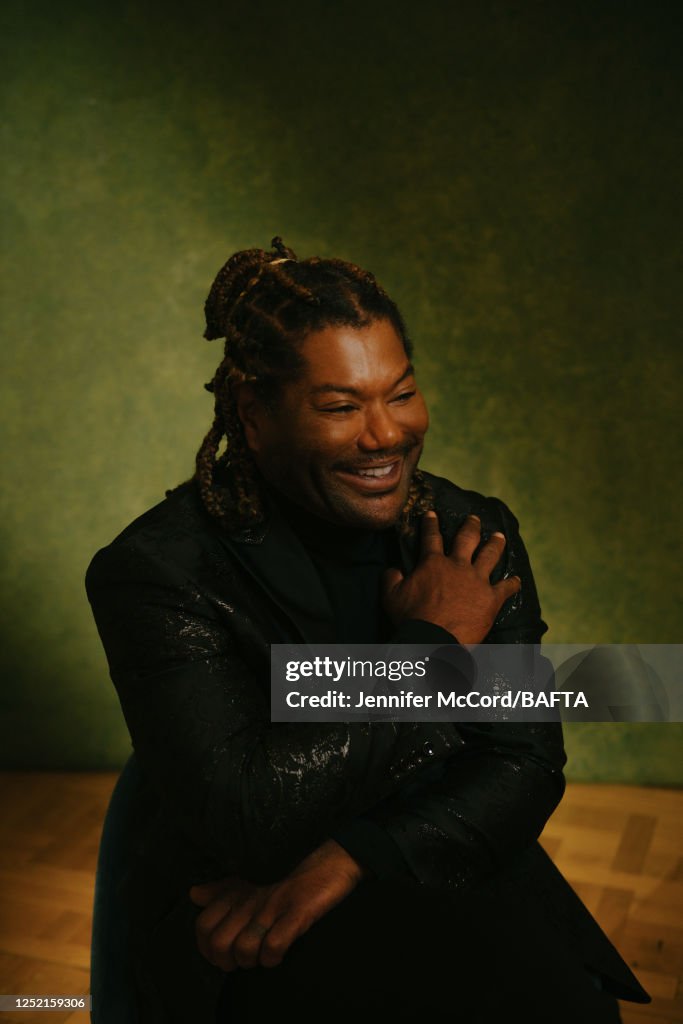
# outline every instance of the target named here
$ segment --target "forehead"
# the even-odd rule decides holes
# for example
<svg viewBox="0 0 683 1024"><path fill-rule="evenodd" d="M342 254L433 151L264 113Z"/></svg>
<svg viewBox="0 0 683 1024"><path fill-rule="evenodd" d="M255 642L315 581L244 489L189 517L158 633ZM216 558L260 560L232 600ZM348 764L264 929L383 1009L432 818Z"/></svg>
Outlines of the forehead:
<svg viewBox="0 0 683 1024"><path fill-rule="evenodd" d="M377 320L362 328L346 326L329 326L306 337L300 349L305 365L301 383L311 388L332 385L359 389L392 385L405 370L409 362L401 340L392 324L387 320Z"/></svg>

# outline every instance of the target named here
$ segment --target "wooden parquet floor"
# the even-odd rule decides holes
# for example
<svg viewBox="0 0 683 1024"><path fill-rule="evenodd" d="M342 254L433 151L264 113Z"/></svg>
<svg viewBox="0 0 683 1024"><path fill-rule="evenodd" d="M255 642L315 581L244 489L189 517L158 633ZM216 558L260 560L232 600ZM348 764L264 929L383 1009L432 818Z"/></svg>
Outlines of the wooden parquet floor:
<svg viewBox="0 0 683 1024"><path fill-rule="evenodd" d="M683 791L646 788L573 784L543 834L543 844L654 998L649 1006L622 1004L623 1024L683 1024ZM94 873L101 823L117 775L110 773L21 773L0 773L0 994L85 994L89 992L89 950ZM0 1013L0 1024L82 1024L89 1019L85 1011L9 1013Z"/></svg>

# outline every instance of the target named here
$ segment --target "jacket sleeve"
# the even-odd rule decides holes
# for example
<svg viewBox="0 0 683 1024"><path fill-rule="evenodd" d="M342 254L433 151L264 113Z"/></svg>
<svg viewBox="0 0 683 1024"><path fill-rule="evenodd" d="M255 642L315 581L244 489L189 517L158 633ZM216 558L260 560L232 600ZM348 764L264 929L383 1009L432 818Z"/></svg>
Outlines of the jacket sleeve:
<svg viewBox="0 0 683 1024"><path fill-rule="evenodd" d="M334 821L363 813L393 792L426 762L442 760L463 742L450 723L354 724L270 723L268 647L253 640L253 624L235 608L222 609L159 552L145 550L133 540L116 542L96 555L85 578L88 595L145 783L153 794L153 802L166 827L181 833L198 862L221 875L236 872L255 881L273 880L287 870L328 834Z"/></svg>
<svg viewBox="0 0 683 1024"><path fill-rule="evenodd" d="M378 878L409 884L420 884L453 890L467 888L496 871L535 840L563 795L565 756L560 723L495 723L458 723L456 727L465 745L448 759L444 768L427 769L421 780L412 780L400 791L356 819L341 823L331 835ZM492 500L494 519L491 529L503 529L507 540L505 554L491 579L516 574L522 578L522 590L503 606L485 643L539 643L547 628L541 618L540 607L526 549L519 534L517 520L502 502ZM421 623L419 641L410 623L398 639L428 643L427 624ZM445 643L444 631L440 630L430 641Z"/></svg>

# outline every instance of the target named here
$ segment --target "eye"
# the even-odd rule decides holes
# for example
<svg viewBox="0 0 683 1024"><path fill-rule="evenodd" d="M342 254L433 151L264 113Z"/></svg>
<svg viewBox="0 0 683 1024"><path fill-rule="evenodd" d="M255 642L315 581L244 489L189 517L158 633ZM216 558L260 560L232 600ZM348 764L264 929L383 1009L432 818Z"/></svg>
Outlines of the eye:
<svg viewBox="0 0 683 1024"><path fill-rule="evenodd" d="M346 404L346 405L337 406L333 407L327 407L320 410L325 413L346 413L355 411L355 406Z"/></svg>
<svg viewBox="0 0 683 1024"><path fill-rule="evenodd" d="M410 399L416 394L416 390L412 390L410 391L404 392L395 397L391 402L405 403Z"/></svg>

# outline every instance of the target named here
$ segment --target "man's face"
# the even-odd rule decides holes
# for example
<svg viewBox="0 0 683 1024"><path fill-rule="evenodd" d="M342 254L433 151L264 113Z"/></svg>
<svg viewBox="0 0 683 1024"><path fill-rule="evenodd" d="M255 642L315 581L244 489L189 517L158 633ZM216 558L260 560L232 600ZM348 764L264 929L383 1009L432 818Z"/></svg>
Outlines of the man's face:
<svg viewBox="0 0 683 1024"><path fill-rule="evenodd" d="M239 401L247 441L259 469L266 480L309 511L339 525L381 529L396 522L407 499L411 478L419 460L428 423L427 410L399 336L388 320L378 320L363 328L331 326L307 336L300 349L305 365L301 378L285 387L275 409L267 410L258 399Z"/></svg>

